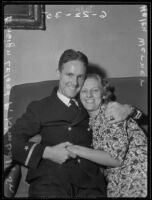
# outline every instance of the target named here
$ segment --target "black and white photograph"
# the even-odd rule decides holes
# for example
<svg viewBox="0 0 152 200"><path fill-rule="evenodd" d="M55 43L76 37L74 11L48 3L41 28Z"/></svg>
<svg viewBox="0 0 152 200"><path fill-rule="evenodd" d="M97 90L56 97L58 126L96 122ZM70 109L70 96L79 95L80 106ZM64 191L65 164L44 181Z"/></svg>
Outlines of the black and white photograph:
<svg viewBox="0 0 152 200"><path fill-rule="evenodd" d="M150 52L150 14L151 2L129 2L88 2L79 1L75 2L41 1L2 1L3 25L3 145L3 189L2 194L3 198L60 198L64 199L115 198L150 198L150 180L151 174L149 148L151 143L150 120L150 103L148 87L150 72L148 67Z"/></svg>

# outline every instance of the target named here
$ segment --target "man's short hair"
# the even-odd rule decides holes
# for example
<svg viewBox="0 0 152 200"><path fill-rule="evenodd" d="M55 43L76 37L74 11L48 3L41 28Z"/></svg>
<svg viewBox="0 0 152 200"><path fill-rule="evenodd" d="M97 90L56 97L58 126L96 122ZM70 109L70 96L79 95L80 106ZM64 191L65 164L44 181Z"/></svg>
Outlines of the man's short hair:
<svg viewBox="0 0 152 200"><path fill-rule="evenodd" d="M69 62L69 61L78 60L84 63L84 65L86 68L87 70L88 64L88 60L87 56L83 53L79 51L76 51L72 49L67 49L69 50L64 51L59 60L58 67L59 71L62 71L62 68L63 64Z"/></svg>

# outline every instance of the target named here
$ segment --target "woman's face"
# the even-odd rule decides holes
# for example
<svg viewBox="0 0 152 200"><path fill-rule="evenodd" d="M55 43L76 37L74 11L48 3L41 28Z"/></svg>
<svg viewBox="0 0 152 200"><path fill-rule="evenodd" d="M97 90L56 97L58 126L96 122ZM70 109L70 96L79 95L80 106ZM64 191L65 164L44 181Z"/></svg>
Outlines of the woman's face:
<svg viewBox="0 0 152 200"><path fill-rule="evenodd" d="M88 112L92 112L97 111L100 107L101 103L101 99L103 91L102 85L101 84L99 80L94 77L90 77L86 79L80 93L80 98L83 105Z"/></svg>

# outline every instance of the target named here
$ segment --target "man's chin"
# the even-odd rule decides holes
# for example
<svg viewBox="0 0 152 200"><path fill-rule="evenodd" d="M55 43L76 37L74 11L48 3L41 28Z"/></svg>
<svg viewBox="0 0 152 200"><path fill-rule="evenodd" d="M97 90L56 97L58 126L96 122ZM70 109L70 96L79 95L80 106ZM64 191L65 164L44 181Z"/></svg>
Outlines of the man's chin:
<svg viewBox="0 0 152 200"><path fill-rule="evenodd" d="M77 96L78 92L70 92L69 94L68 92L68 97L71 98L73 98Z"/></svg>

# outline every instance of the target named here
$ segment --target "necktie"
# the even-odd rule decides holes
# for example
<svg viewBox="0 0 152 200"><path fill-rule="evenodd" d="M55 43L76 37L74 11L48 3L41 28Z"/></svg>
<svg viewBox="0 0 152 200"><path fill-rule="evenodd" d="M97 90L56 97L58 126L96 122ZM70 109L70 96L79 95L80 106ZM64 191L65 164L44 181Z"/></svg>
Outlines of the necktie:
<svg viewBox="0 0 152 200"><path fill-rule="evenodd" d="M70 105L71 103L70 107L74 110L77 111L78 109L78 105L77 107L76 103L74 99L70 99Z"/></svg>

